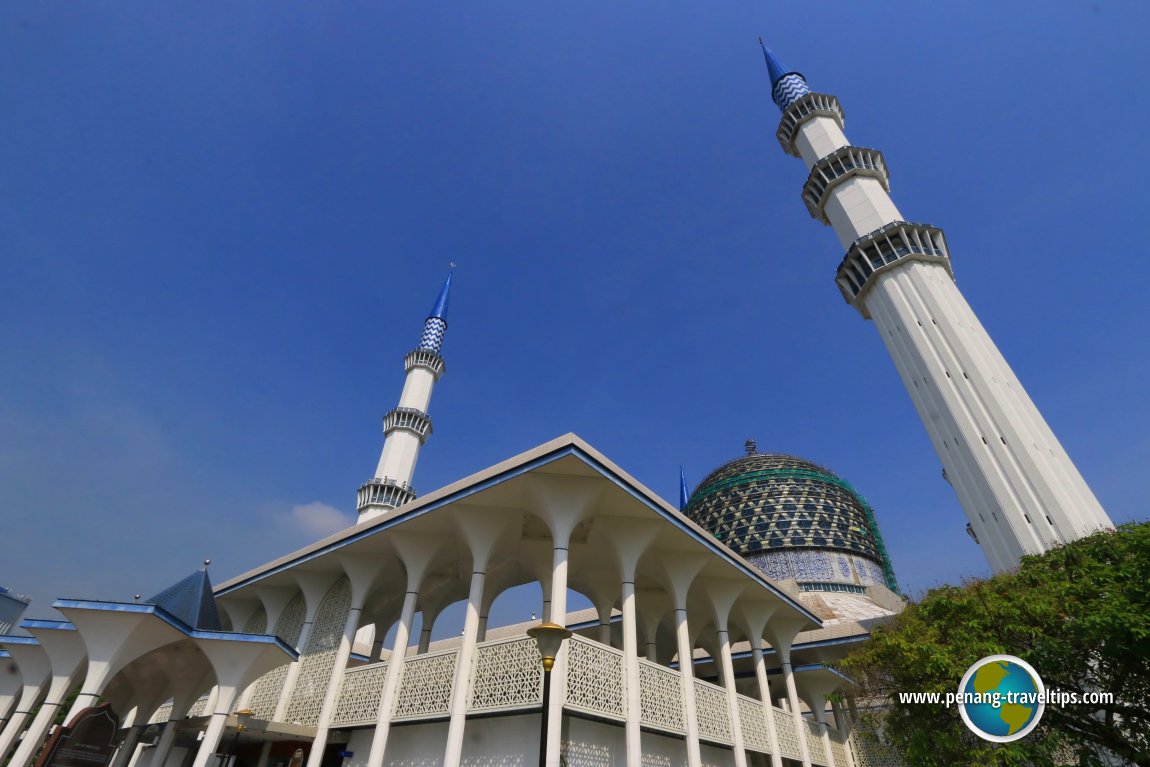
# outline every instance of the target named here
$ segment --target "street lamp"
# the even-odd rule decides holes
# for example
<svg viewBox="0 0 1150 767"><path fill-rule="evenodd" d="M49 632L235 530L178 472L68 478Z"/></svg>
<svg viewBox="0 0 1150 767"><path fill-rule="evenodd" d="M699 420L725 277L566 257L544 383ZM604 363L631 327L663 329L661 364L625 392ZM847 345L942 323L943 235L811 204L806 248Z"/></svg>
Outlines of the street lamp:
<svg viewBox="0 0 1150 767"><path fill-rule="evenodd" d="M245 730L248 723L254 714L252 710L246 708L233 712L237 720L236 731L229 753L222 756L221 763L221 767L227 767L227 757L236 755L240 734Z"/></svg>
<svg viewBox="0 0 1150 767"><path fill-rule="evenodd" d="M539 767L546 767L546 758L551 671L557 655L564 641L572 635L571 631L560 625L544 622L526 631L529 636L536 640L542 661L543 671L543 685L541 727L539 754Z"/></svg>

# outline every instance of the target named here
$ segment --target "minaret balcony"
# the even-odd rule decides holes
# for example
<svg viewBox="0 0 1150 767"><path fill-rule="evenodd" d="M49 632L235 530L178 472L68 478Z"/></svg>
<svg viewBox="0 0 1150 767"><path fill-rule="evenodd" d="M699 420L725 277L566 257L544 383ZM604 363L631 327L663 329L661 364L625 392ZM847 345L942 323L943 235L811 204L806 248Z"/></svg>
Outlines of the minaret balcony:
<svg viewBox="0 0 1150 767"><path fill-rule="evenodd" d="M414 408L397 407L386 414L383 419L383 433L388 435L397 430L407 430L419 437L421 444L425 442L427 438L432 432L432 425L430 417L424 412Z"/></svg>
<svg viewBox="0 0 1150 767"><path fill-rule="evenodd" d="M802 197L812 217L830 226L830 222L825 213L825 206L834 188L852 177L868 177L877 179L889 193L889 175L881 152L874 149L845 146L819 160L813 167L803 188Z"/></svg>
<svg viewBox="0 0 1150 767"><path fill-rule="evenodd" d="M865 318L870 318L861 299L866 290L873 284L878 274L911 260L926 261L942 265L953 278L948 251L943 231L935 226L895 221L859 238L851 245L839 266L836 275L836 282L845 300L859 311Z"/></svg>
<svg viewBox="0 0 1150 767"><path fill-rule="evenodd" d="M844 126L844 113L836 97L832 95L819 93L810 93L793 102L783 113L776 135L785 153L795 157L801 156L794 143L794 139L802 125L811 119L818 117L827 117L835 120L841 130Z"/></svg>
<svg viewBox="0 0 1150 767"><path fill-rule="evenodd" d="M417 367L422 367L430 371L434 375L436 382L445 371L445 363L443 358L436 352L426 349L416 349L407 354L404 360L405 368L406 372L411 372L411 370Z"/></svg>
<svg viewBox="0 0 1150 767"><path fill-rule="evenodd" d="M373 478L360 487L357 494L357 510L361 513L369 507L380 507L386 509L398 508L415 499L417 495L415 490L405 483L401 484L390 478Z"/></svg>

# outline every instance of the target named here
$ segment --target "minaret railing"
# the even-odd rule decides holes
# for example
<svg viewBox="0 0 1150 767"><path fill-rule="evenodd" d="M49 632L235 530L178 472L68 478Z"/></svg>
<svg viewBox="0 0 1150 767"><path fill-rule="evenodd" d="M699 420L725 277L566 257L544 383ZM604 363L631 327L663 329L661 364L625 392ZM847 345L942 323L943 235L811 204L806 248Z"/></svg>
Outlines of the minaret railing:
<svg viewBox="0 0 1150 767"><path fill-rule="evenodd" d="M873 276L906 260L920 260L941 264L953 278L948 251L943 231L935 226L896 221L888 224L855 240L847 251L837 270L836 283L846 301L867 316L860 297L872 283Z"/></svg>
<svg viewBox="0 0 1150 767"><path fill-rule="evenodd" d="M357 510L361 512L368 507L376 506L388 509L398 508L416 498L417 494L414 489L405 483L399 483L392 479L384 477L371 479L360 487L357 494Z"/></svg>
<svg viewBox="0 0 1150 767"><path fill-rule="evenodd" d="M383 418L383 431L386 436L395 430L403 429L411 432L418 436L422 444L432 432L432 425L430 417L422 411L414 408L404 407L397 407L387 413Z"/></svg>
<svg viewBox="0 0 1150 767"><path fill-rule="evenodd" d="M803 189L802 197L812 217L828 225L831 223L825 214L825 206L831 192L839 185L849 179L858 176L875 178L881 183L884 189L889 192L889 176L882 153L878 150L851 146L844 146L819 160L812 168Z"/></svg>
<svg viewBox="0 0 1150 767"><path fill-rule="evenodd" d="M816 117L827 117L835 120L841 130L843 129L845 115L837 98L833 95L818 93L809 93L791 104L783 113L776 135L784 151L791 156L797 157L801 156L794 144L795 137L803 124Z"/></svg>
<svg viewBox="0 0 1150 767"><path fill-rule="evenodd" d="M435 376L436 382L445 371L445 363L443 358L436 352L426 349L415 349L406 355L404 362L406 372L411 372L414 368L419 367L427 369Z"/></svg>

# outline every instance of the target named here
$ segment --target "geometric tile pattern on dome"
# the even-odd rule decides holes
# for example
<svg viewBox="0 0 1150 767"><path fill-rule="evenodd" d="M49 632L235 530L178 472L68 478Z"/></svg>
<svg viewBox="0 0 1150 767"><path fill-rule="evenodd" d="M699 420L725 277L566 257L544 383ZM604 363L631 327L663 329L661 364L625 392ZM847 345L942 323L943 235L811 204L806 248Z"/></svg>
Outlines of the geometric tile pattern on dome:
<svg viewBox="0 0 1150 767"><path fill-rule="evenodd" d="M692 494L683 513L735 551L747 557L762 552L801 549L853 553L861 571L884 573L876 582L860 574L860 581L884 583L894 590L894 578L870 507L847 483L822 467L789 455L753 453L721 466L705 478ZM793 577L802 580L838 580L843 569L842 563L812 552L807 556L775 563L775 571L767 570L768 577L779 579ZM790 567L792 575L782 575L783 564Z"/></svg>

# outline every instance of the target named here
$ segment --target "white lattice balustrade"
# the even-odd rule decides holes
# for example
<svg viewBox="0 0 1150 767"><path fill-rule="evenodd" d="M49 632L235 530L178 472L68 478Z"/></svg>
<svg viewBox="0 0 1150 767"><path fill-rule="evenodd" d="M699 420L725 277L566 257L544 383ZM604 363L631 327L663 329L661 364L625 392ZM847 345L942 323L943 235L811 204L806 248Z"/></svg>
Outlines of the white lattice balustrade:
<svg viewBox="0 0 1150 767"><path fill-rule="evenodd" d="M847 738L839 731L832 728L828 730L830 741L832 756L837 767L848 767L849 764L847 760L846 745Z"/></svg>
<svg viewBox="0 0 1150 767"><path fill-rule="evenodd" d="M454 676L459 651L453 649L405 659L393 716L394 720L410 719L445 715L449 713Z"/></svg>
<svg viewBox="0 0 1150 767"><path fill-rule="evenodd" d="M737 696L740 722L745 748L763 753L770 753L769 731L765 719L765 707L761 702L742 695Z"/></svg>
<svg viewBox="0 0 1150 767"><path fill-rule="evenodd" d="M780 750L780 755L794 759L802 759L802 754L798 730L796 726L795 717L791 714L776 707L772 707L771 713L775 723Z"/></svg>
<svg viewBox="0 0 1150 767"><path fill-rule="evenodd" d="M823 742L821 726L812 720L808 719L803 719L807 734L807 744L812 764L828 765L826 750Z"/></svg>
<svg viewBox="0 0 1150 767"><path fill-rule="evenodd" d="M332 726L351 726L376 724L379 704L385 682L388 662L382 662L350 669L345 674L332 722Z"/></svg>
<svg viewBox="0 0 1150 767"><path fill-rule="evenodd" d="M538 708L542 700L542 669L538 647L535 640L526 636L480 644L476 648L469 700L469 711L494 711L524 708Z"/></svg>
<svg viewBox="0 0 1150 767"><path fill-rule="evenodd" d="M621 651L576 635L567 642L567 676L566 705L571 708L619 719L625 718L624 659Z"/></svg>
<svg viewBox="0 0 1150 767"><path fill-rule="evenodd" d="M697 718L700 737L730 745L733 741L730 714L726 691L722 688L702 680L694 679Z"/></svg>
<svg viewBox="0 0 1150 767"><path fill-rule="evenodd" d="M651 727L681 734L685 732L684 723L681 683L679 673L664 666L640 659L639 667L641 714L641 724Z"/></svg>
<svg viewBox="0 0 1150 767"><path fill-rule="evenodd" d="M881 736L863 722L856 722L850 736L850 741L855 757L856 767L904 767L902 762L892 748L883 741Z"/></svg>

